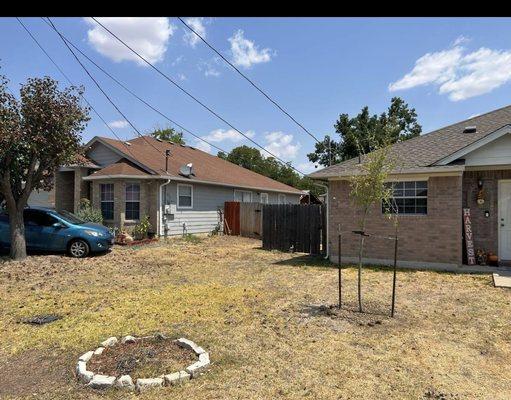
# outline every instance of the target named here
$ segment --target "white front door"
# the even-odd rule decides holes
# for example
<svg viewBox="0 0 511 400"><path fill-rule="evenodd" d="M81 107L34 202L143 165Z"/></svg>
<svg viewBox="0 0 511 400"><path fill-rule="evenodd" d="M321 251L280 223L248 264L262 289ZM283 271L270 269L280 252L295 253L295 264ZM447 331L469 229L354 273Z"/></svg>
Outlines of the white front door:
<svg viewBox="0 0 511 400"><path fill-rule="evenodd" d="M499 260L511 260L511 181L505 180L499 181L498 194L498 209L499 243Z"/></svg>

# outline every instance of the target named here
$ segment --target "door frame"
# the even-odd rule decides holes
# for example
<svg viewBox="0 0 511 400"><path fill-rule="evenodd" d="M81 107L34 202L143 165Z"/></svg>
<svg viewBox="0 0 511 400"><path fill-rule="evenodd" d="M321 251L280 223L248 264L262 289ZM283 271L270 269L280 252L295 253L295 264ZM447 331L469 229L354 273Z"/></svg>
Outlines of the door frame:
<svg viewBox="0 0 511 400"><path fill-rule="evenodd" d="M504 260L501 255L502 254L501 237L501 222L500 218L501 210L501 203L500 199L501 195L501 184L504 183L511 183L511 179L500 179L498 180L497 201L497 216L498 238L498 253L499 261L503 261Z"/></svg>

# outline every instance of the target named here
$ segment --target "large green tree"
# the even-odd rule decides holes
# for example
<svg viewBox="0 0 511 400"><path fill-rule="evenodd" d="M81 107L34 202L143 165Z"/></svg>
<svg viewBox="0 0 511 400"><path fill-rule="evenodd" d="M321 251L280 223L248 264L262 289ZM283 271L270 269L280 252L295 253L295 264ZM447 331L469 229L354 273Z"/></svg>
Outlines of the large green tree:
<svg viewBox="0 0 511 400"><path fill-rule="evenodd" d="M74 87L59 89L57 82L48 77L28 79L27 83L21 86L19 99L9 92L6 77L0 76L0 191L4 199L9 216L11 241L10 254L13 259L21 259L26 257L26 248L23 212L30 194L34 190L50 190L53 185L55 172L59 167L75 161L81 149L81 134L88 120L88 108L81 106L80 97L82 90Z"/></svg>
<svg viewBox="0 0 511 400"><path fill-rule="evenodd" d="M174 128L170 127L164 128L156 128L148 134L157 139L164 141L172 142L178 144L185 144L183 137L183 132L177 132Z"/></svg>
<svg viewBox="0 0 511 400"><path fill-rule="evenodd" d="M312 193L317 194L321 192L313 183L309 178L301 177L292 167L290 163L284 164L272 157L263 157L260 150L244 145L232 149L229 153L219 152L218 157L226 160L243 167L275 180L303 190L311 190Z"/></svg>
<svg viewBox="0 0 511 400"><path fill-rule="evenodd" d="M400 97L393 97L387 111L379 115L375 114L371 115L367 106L363 108L357 116L351 118L347 113L340 114L339 118L334 125L335 131L340 137L339 142L327 135L321 143L316 143L314 152L308 154L308 158L312 162L326 166L356 157L360 154L365 154L378 148L385 144L390 144L406 140L421 134L422 128L418 123L415 109L410 107Z"/></svg>

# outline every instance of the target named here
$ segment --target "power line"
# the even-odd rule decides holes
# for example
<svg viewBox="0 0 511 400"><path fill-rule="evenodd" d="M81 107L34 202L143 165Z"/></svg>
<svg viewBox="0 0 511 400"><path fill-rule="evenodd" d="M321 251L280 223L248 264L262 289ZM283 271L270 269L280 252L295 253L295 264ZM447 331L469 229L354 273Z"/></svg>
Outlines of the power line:
<svg viewBox="0 0 511 400"><path fill-rule="evenodd" d="M180 17L177 17L181 22L203 42L214 52L228 64L257 90L272 103L306 133L314 139L317 143L321 143L321 141L299 122L295 118L264 91L255 83L242 72L214 47L208 42L197 32L188 24Z"/></svg>
<svg viewBox="0 0 511 400"><path fill-rule="evenodd" d="M129 124L141 138L158 152L162 151L156 147L150 142L149 142L145 136L140 133L140 132L130 120L119 108L115 103L108 95L97 81L83 64L62 36L53 23L49 17L46 17L50 23L52 27L62 40L65 45L80 65L95 84L102 93L112 105L119 113Z"/></svg>
<svg viewBox="0 0 511 400"><path fill-rule="evenodd" d="M294 167L291 164L284 161L271 152L266 149L233 125L224 118L185 89L141 55L95 18L95 17L91 17L95 22L110 34L147 64L159 74L175 86L181 91L204 108L219 119L244 137L248 140L285 165L288 166L300 174L305 176L305 174Z"/></svg>
<svg viewBox="0 0 511 400"><path fill-rule="evenodd" d="M182 130L188 133L198 139L222 152L227 153L225 150L211 143L205 139L194 133L172 119L158 109L152 105L135 93L106 70L87 55L64 35L62 33L61 36L78 52L85 58L122 88L141 102L167 120ZM44 22L48 23L43 19Z"/></svg>
<svg viewBox="0 0 511 400"><path fill-rule="evenodd" d="M76 86L58 64L54 60L30 31L27 26L25 26L19 17L15 17L21 25L28 34L42 51L69 83L71 86ZM83 94L79 94L82 98L87 104L95 113L116 138L123 143L128 151L132 157L134 157L125 141L119 138L119 137L115 132L108 124L106 121L92 105L85 97Z"/></svg>

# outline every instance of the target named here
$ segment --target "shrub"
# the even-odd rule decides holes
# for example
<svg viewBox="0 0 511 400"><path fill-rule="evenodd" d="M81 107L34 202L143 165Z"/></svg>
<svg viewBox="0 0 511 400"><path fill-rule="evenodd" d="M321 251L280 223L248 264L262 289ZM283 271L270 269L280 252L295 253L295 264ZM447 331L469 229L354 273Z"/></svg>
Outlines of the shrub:
<svg viewBox="0 0 511 400"><path fill-rule="evenodd" d="M103 218L101 212L101 210L93 208L89 199L81 198L79 209L76 214L78 218L82 219L83 221L96 223L103 224Z"/></svg>
<svg viewBox="0 0 511 400"><path fill-rule="evenodd" d="M135 239L139 240L147 238L148 232L151 228L152 226L150 222L149 223L149 218L148 216L144 216L140 221L139 223L135 225L133 229L133 233L135 237Z"/></svg>

